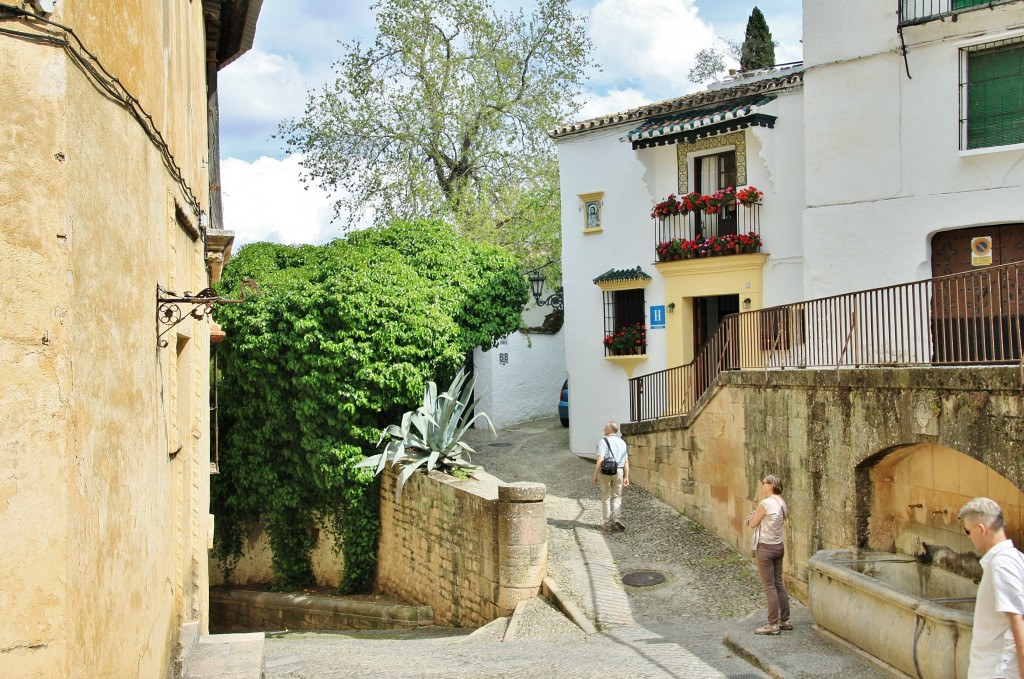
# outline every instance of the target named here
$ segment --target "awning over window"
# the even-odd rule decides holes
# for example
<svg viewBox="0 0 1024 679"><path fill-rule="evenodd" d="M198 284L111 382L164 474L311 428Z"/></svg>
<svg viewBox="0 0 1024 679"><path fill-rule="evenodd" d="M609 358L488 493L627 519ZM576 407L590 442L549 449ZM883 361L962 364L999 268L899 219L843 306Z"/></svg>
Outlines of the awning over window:
<svg viewBox="0 0 1024 679"><path fill-rule="evenodd" d="M724 102L714 107L685 111L649 119L626 135L625 139L631 142L634 149L674 143L681 141L692 142L700 138L747 128L753 126L773 128L777 117L759 113L762 107L776 98L773 94Z"/></svg>
<svg viewBox="0 0 1024 679"><path fill-rule="evenodd" d="M643 281L650 281L651 277L642 270L640 266L630 269L611 269L592 280L596 284L638 280Z"/></svg>

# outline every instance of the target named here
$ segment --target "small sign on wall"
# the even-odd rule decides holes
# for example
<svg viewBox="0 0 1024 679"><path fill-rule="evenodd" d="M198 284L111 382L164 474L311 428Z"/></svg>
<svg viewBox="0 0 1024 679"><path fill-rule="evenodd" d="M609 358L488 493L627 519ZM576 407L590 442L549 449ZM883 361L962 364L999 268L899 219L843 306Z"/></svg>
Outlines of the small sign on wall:
<svg viewBox="0 0 1024 679"><path fill-rule="evenodd" d="M976 237L971 239L971 264L976 267L981 266L988 266L992 264L992 237L986 236L984 237Z"/></svg>
<svg viewBox="0 0 1024 679"><path fill-rule="evenodd" d="M650 308L650 329L664 329L666 321L665 312L665 305L652 306Z"/></svg>
<svg viewBox="0 0 1024 679"><path fill-rule="evenodd" d="M507 365L509 362L509 354L506 352L499 352L499 363L502 365Z"/></svg>

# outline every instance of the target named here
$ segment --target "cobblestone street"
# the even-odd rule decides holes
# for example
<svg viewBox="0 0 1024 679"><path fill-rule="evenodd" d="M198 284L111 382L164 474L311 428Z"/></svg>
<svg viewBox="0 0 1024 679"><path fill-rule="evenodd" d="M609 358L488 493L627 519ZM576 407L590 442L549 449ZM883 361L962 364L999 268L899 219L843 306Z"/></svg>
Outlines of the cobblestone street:
<svg viewBox="0 0 1024 679"><path fill-rule="evenodd" d="M265 649L266 678L431 677L591 677L616 676L732 679L766 677L722 642L730 627L745 634L762 621L763 595L752 563L714 535L634 486L624 490L623 513L626 532L603 533L598 488L592 483L593 463L568 451L568 432L555 419L530 422L499 432L499 439L479 429L470 434L470 443L479 451L472 460L505 482L532 481L546 483L550 575L596 626L600 633L587 635L540 597L529 603L512 641L501 641L509 621L502 618L477 631L434 628L412 632L290 633L268 634ZM802 677L835 676L864 678L881 676L849 655L837 654L821 673L801 670L785 676ZM622 584L621 575L641 569L665 573L665 584L639 589ZM806 609L794 602L798 633L828 647L811 633ZM787 637L769 638L780 651ZM801 643L811 653L813 644Z"/></svg>

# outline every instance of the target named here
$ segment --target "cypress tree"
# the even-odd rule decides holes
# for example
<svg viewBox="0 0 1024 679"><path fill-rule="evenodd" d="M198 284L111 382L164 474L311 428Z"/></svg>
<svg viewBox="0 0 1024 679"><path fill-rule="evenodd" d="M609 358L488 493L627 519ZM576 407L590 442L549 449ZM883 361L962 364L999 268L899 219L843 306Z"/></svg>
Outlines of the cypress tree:
<svg viewBox="0 0 1024 679"><path fill-rule="evenodd" d="M740 65L742 70L746 70L772 67L775 63L775 57L774 42L766 20L761 11L755 6L750 16L746 27L745 38L742 44L741 51Z"/></svg>

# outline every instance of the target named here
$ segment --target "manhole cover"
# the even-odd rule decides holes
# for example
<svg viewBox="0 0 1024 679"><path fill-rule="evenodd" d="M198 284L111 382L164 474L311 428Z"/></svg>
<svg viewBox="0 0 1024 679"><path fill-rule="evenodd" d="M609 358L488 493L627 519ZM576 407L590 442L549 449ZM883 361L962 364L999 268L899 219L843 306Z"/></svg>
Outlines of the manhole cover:
<svg viewBox="0 0 1024 679"><path fill-rule="evenodd" d="M666 579L663 573L656 571L644 570L626 574L621 578L624 584L636 587L645 587L657 585L665 582Z"/></svg>

